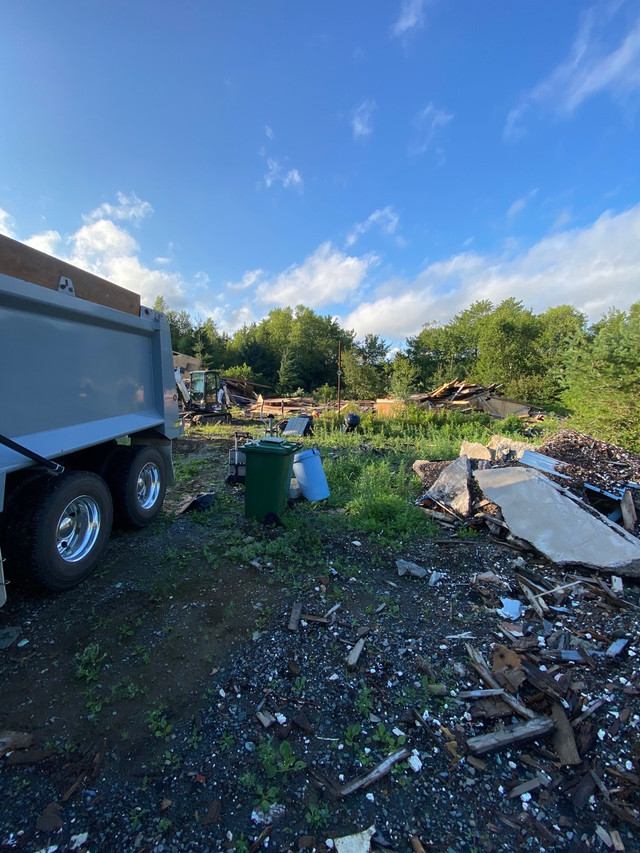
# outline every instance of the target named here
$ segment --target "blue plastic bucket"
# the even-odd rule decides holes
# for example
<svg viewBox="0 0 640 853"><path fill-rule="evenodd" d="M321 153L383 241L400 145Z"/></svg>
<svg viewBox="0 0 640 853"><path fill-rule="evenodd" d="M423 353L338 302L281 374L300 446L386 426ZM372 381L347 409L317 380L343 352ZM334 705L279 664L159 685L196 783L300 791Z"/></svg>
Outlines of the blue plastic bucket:
<svg viewBox="0 0 640 853"><path fill-rule="evenodd" d="M303 497L309 501L320 501L328 498L330 493L319 452L317 448L313 448L296 453L294 457L293 468L294 475L300 487Z"/></svg>

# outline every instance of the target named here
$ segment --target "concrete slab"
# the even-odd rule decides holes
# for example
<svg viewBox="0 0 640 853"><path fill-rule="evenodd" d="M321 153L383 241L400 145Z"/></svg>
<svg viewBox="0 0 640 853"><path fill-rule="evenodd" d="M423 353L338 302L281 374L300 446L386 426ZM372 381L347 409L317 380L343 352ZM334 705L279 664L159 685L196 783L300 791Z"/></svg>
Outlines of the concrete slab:
<svg viewBox="0 0 640 853"><path fill-rule="evenodd" d="M529 542L549 559L560 565L580 565L633 577L640 577L640 541L602 515L586 507L584 503L538 471L514 467L477 470L474 476L485 497L498 505L512 534Z"/></svg>
<svg viewBox="0 0 640 853"><path fill-rule="evenodd" d="M468 516L470 512L471 502L469 487L469 481L471 473L471 467L468 457L461 456L445 468L427 493L429 497L449 507L455 512L463 516Z"/></svg>

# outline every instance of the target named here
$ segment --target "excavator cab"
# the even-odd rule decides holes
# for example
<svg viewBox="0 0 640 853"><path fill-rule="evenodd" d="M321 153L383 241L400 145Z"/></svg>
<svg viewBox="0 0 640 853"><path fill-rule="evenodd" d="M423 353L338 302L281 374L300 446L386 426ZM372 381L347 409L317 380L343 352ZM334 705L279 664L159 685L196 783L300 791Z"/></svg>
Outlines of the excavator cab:
<svg viewBox="0 0 640 853"><path fill-rule="evenodd" d="M220 376L219 371L213 370L199 370L191 372L190 396L194 408L204 412L212 412L218 410L217 394L220 387Z"/></svg>

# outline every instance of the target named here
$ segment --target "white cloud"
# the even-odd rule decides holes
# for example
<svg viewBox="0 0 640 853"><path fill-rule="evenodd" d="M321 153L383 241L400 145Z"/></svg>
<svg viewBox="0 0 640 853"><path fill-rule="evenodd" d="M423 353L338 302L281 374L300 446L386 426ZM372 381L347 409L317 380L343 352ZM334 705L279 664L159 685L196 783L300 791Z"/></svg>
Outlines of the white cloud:
<svg viewBox="0 0 640 853"><path fill-rule="evenodd" d="M399 221L399 216L392 206L387 206L384 208L375 210L364 222L356 224L347 236L345 243L347 247L353 246L359 237L367 232L374 226L378 226L384 235L393 235L398 227Z"/></svg>
<svg viewBox="0 0 640 853"><path fill-rule="evenodd" d="M114 220L138 222L153 213L153 209L150 203L139 199L135 193L128 195L118 191L117 196L118 203L115 205L108 203L104 203L89 214L83 217L86 222L90 222L106 218Z"/></svg>
<svg viewBox="0 0 640 853"><path fill-rule="evenodd" d="M372 116L377 104L373 100L366 100L353 110L351 121L354 140L360 139L369 136L372 132Z"/></svg>
<svg viewBox="0 0 640 853"><path fill-rule="evenodd" d="M538 188L534 188L524 196L514 201L510 206L507 212L507 218L512 219L524 210L528 203L538 192Z"/></svg>
<svg viewBox="0 0 640 853"><path fill-rule="evenodd" d="M362 304L340 321L344 327L355 329L359 337L371 331L396 341L416 334L427 321L445 322L459 311L480 299L489 299L495 304L510 296L518 299L537 313L557 304L571 304L595 321L612 306L625 310L639 297L638 284L640 280L640 204L621 214L605 213L589 226L548 236L526 250L510 256L493 257L470 253L463 253L430 265L411 281L395 282L393 296L382 288L379 298Z"/></svg>
<svg viewBox="0 0 640 853"><path fill-rule="evenodd" d="M416 131L416 136L414 141L411 146L411 154L418 155L425 153L431 147L435 137L439 130L445 127L454 117L454 115L436 107L430 102L427 106L416 115L413 120L413 124ZM441 155L444 153L439 151Z"/></svg>
<svg viewBox="0 0 640 853"><path fill-rule="evenodd" d="M265 126L264 130L265 134L269 140L273 140L274 138L274 133L270 125L265 125Z"/></svg>
<svg viewBox="0 0 640 853"><path fill-rule="evenodd" d="M392 27L392 34L396 37L406 36L408 32L416 28L421 28L424 24L424 14L423 12L424 0L403 0L401 7L399 18Z"/></svg>
<svg viewBox="0 0 640 853"><path fill-rule="evenodd" d="M69 236L62 236L58 231L50 230L33 235L23 240L26 244L67 261L74 265L112 281L139 294L143 304L150 305L158 295L162 295L173 309L192 311L194 303L207 287L209 280L205 273L197 273L190 281L186 281L180 274L147 267L138 260L139 245L133 236L122 226L115 223L113 219L135 222L151 213L151 205L141 200L133 192L130 197L118 192L118 205L104 204L87 216L82 216L85 224ZM16 224L8 214L0 208L0 230L15 237ZM157 258L156 264L168 262L167 258Z"/></svg>
<svg viewBox="0 0 640 853"><path fill-rule="evenodd" d="M260 279L263 275L263 271L259 269L245 272L241 281L236 283L232 282L227 282L225 286L228 289L234 291L242 291L254 286Z"/></svg>
<svg viewBox="0 0 640 853"><path fill-rule="evenodd" d="M220 332L232 335L238 329L246 325L250 325L255 322L258 322L261 318L255 314L251 305L247 301L240 305L234 305L227 303L219 305L212 309L208 303L201 302L196 304L196 311L198 315L211 318Z"/></svg>
<svg viewBox="0 0 640 853"><path fill-rule="evenodd" d="M33 248L50 255L57 256L60 251L60 247L62 240L60 233L54 230L50 230L34 236L24 241L25 243Z"/></svg>
<svg viewBox="0 0 640 853"><path fill-rule="evenodd" d="M14 219L8 212L1 208L0 209L0 234L15 239L15 230L16 224Z"/></svg>
<svg viewBox="0 0 640 853"><path fill-rule="evenodd" d="M301 303L311 308L315 308L335 302L343 303L355 293L361 285L368 271L378 263L378 257L372 254L359 257L346 255L325 242L300 265L295 265L270 280L261 282L256 291L257 299L264 304L284 306L293 306Z"/></svg>
<svg viewBox="0 0 640 853"><path fill-rule="evenodd" d="M292 187L297 188L302 188L302 179L298 170L297 169L293 169L288 171L284 177L283 182L283 186L286 188Z"/></svg>
<svg viewBox="0 0 640 853"><path fill-rule="evenodd" d="M620 4L603 3L588 10L582 17L578 31L567 58L562 62L543 80L521 98L519 102L508 114L503 134L506 139L515 140L524 135L523 118L533 105L564 118L569 117L585 100L599 93L607 93L616 99L623 99L631 93L640 90L640 18L636 17L634 23L614 45L611 38L607 45L603 44L602 36Z"/></svg>
<svg viewBox="0 0 640 853"><path fill-rule="evenodd" d="M301 193L303 190L303 180L297 168L286 170L280 162L273 158L267 158L267 172L264 178L265 185L270 188L277 183L281 183L284 188L291 188L296 189Z"/></svg>

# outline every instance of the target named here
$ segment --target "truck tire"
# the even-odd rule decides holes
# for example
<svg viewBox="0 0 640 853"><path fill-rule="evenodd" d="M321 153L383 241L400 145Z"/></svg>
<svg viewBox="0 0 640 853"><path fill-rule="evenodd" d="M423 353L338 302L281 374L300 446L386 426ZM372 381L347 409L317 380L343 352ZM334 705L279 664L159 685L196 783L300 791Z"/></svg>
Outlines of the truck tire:
<svg viewBox="0 0 640 853"><path fill-rule="evenodd" d="M87 578L94 570L105 552L111 532L113 515L111 497L105 482L92 472L68 471L55 477L43 475L31 481L15 495L8 508L4 541L8 573L18 581L59 592L69 590Z"/></svg>
<svg viewBox="0 0 640 853"><path fill-rule="evenodd" d="M113 456L106 474L106 479L112 495L115 519L120 526L132 528L143 528L156 518L163 505L167 484L167 477L165 461L159 450L154 446L140 445L142 446L121 447Z"/></svg>

